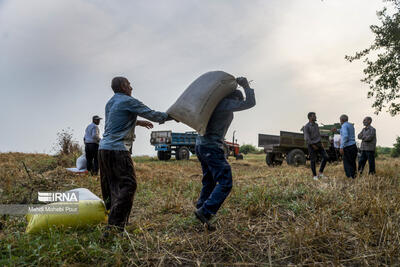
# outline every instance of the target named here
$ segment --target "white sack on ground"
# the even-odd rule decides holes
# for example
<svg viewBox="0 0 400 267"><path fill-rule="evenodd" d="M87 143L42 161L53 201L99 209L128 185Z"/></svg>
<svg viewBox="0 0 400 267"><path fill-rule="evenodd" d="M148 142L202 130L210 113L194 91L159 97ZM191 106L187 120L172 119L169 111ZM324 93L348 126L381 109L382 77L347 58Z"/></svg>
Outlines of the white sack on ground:
<svg viewBox="0 0 400 267"><path fill-rule="evenodd" d="M211 71L213 72L208 72L202 75L193 82L188 87L171 107L166 112L173 118L193 128L202 135L205 133L208 122L215 108L222 99L234 91L237 87L237 83L235 77L223 71Z"/></svg>
<svg viewBox="0 0 400 267"><path fill-rule="evenodd" d="M79 170L86 170L87 166L86 155L84 154L79 157L78 158L76 161L76 168Z"/></svg>
<svg viewBox="0 0 400 267"><path fill-rule="evenodd" d="M87 172L87 164L86 155L84 154L77 158L76 163L76 168L66 168L68 171L76 173L83 173Z"/></svg>

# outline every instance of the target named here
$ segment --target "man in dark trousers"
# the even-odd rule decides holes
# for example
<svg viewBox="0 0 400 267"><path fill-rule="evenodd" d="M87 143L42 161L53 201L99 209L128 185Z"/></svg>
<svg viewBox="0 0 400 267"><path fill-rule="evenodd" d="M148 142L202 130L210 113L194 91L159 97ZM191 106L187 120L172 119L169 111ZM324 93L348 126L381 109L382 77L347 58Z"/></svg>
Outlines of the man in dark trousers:
<svg viewBox="0 0 400 267"><path fill-rule="evenodd" d="M365 117L363 121L363 125L365 126L362 130L358 135L358 139L362 140L360 149L361 151L361 156L359 162L358 170L361 176L365 166L368 159L369 164L369 174L375 174L375 157L376 143L377 141L376 136L376 132L375 128L371 126L372 121L372 117Z"/></svg>
<svg viewBox="0 0 400 267"><path fill-rule="evenodd" d="M254 90L250 88L246 78L237 78L238 84L243 87L246 95L245 101L241 92L237 90L221 100L215 109L207 125L206 133L202 136L198 136L196 140L196 154L201 164L203 175L202 182L203 186L196 206L195 215L202 223L206 224L209 230L216 229L211 225L209 221L212 215L215 215L231 191L232 185L232 177L231 168L225 157L223 146L224 138L229 127L234 117L233 112L245 110L255 106L255 99Z"/></svg>
<svg viewBox="0 0 400 267"><path fill-rule="evenodd" d="M321 141L321 137L318 124L316 123L317 119L315 112L309 112L308 115L309 122L304 126L304 137L307 144L310 156L312 175L313 173L313 180L317 180L324 177L323 173L325 167L328 160L328 156L325 150L322 145ZM318 177L316 171L316 162L318 154L320 155L322 159L320 167Z"/></svg>
<svg viewBox="0 0 400 267"><path fill-rule="evenodd" d="M92 123L88 125L85 131L84 141L85 145L85 150L87 165L87 170L93 175L97 175L98 173L98 151L100 139L100 133L98 125L99 125L101 119L103 119L96 115L92 117Z"/></svg>
<svg viewBox="0 0 400 267"><path fill-rule="evenodd" d="M346 176L353 179L356 177L357 167L356 161L357 157L358 149L356 145L355 138L355 132L354 125L349 123L347 115L341 115L340 120L341 126L340 133L341 137L340 148L340 152L343 157L343 163Z"/></svg>
<svg viewBox="0 0 400 267"><path fill-rule="evenodd" d="M137 116L142 117L155 122L163 123L171 118L165 113L154 111L138 100L132 97L132 88L128 79L121 77L116 77L112 79L111 87L115 94L107 103L105 109L105 131L102 139L100 143L99 152L100 173L102 194L107 210L109 210L108 223L108 230L112 228L118 231L123 231L129 217L137 185L134 167L130 153L135 135L134 134L135 126L138 125L149 129L153 127L152 123L148 121L137 120ZM109 235L110 230L105 232L105 237Z"/></svg>

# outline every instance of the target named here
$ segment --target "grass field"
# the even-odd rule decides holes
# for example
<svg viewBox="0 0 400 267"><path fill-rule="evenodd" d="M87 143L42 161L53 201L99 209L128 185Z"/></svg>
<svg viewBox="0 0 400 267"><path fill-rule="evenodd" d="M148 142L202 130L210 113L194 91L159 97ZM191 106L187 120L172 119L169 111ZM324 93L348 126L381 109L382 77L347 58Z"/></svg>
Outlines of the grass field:
<svg viewBox="0 0 400 267"><path fill-rule="evenodd" d="M308 167L291 167L284 164L280 167L270 168L266 166L263 155L247 155L243 161L230 160L234 178L234 188L215 219L217 231L208 233L193 216L194 205L201 188L201 169L197 160L160 162L154 158L146 157L134 158L138 180L138 187L129 223L123 236L117 236L108 243L103 244L99 241L105 224L89 229L51 230L42 234L28 235L24 233L26 225L24 217L2 216L0 222L0 265L21 266L36 265L95 266L171 266L175 265L198 266L214 265L279 266L295 265L308 266L367 266L400 265L400 160L382 157L377 159L377 176L366 175L353 180L344 177L342 164L328 164L326 171L327 178L320 181L312 181ZM99 177L69 174L63 167L73 160L61 160L51 156L36 154L2 153L0 157L0 203L29 203L35 200L38 191L67 190L83 186L101 197Z"/></svg>

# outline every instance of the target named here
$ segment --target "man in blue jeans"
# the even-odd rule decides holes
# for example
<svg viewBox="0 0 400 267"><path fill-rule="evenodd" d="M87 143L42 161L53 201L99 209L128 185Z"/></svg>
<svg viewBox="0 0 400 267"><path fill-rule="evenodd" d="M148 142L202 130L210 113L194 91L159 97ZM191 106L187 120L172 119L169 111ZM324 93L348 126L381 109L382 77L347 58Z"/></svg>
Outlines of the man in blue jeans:
<svg viewBox="0 0 400 267"><path fill-rule="evenodd" d="M209 230L216 229L211 225L209 221L212 215L215 215L229 194L232 188L232 177L231 168L225 157L223 146L224 138L229 127L233 119L233 112L245 110L255 106L255 99L254 90L250 88L246 77L237 78L237 83L244 88L246 97L245 101L241 92L237 90L221 100L215 109L207 125L206 133L202 136L198 136L196 142L196 155L201 163L203 175L202 182L203 186L196 206L195 215L202 223L206 224Z"/></svg>

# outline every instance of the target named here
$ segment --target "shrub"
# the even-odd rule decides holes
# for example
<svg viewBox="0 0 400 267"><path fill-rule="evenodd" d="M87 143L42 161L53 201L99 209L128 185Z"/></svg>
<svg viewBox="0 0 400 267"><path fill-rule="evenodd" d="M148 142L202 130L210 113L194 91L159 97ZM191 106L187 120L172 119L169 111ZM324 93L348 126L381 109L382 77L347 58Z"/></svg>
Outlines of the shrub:
<svg viewBox="0 0 400 267"><path fill-rule="evenodd" d="M377 157L381 155L390 155L391 153L392 148L388 147L385 147L377 146L375 152L375 157Z"/></svg>
<svg viewBox="0 0 400 267"><path fill-rule="evenodd" d="M400 157L400 138L399 135L396 139L396 143L394 145L393 149L391 151L391 156L396 158L399 157Z"/></svg>
<svg viewBox="0 0 400 267"><path fill-rule="evenodd" d="M254 145L250 144L244 144L240 146L240 148L239 152L244 154L253 153L260 153L261 150L257 149Z"/></svg>
<svg viewBox="0 0 400 267"><path fill-rule="evenodd" d="M377 153L383 155L387 155L391 153L392 148L388 147L384 147L378 146L376 148Z"/></svg>
<svg viewBox="0 0 400 267"><path fill-rule="evenodd" d="M69 128L63 129L57 133L57 140L54 149L58 155L68 155L72 154L77 155L82 153L82 150L77 141L73 140L73 131L72 129L68 127Z"/></svg>

